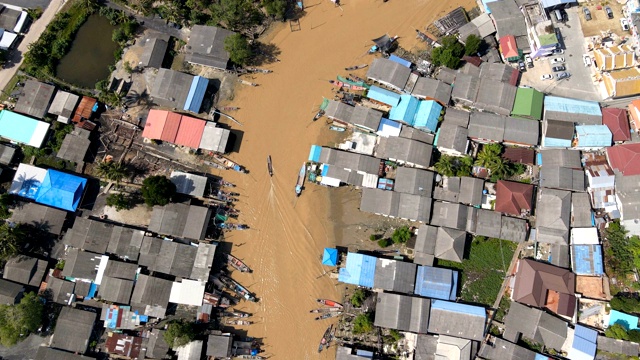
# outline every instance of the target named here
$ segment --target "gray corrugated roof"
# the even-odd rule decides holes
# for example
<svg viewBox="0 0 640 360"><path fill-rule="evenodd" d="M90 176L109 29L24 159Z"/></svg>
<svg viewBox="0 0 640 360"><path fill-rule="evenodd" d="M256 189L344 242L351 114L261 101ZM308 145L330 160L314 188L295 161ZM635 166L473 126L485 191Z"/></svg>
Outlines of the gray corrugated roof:
<svg viewBox="0 0 640 360"><path fill-rule="evenodd" d="M515 1L511 0L502 1L491 3L487 3L486 5L490 10L496 25L498 37L509 35L519 36L523 36L527 34L526 30L526 26L523 15Z"/></svg>
<svg viewBox="0 0 640 360"><path fill-rule="evenodd" d="M172 241L166 241L156 238L145 237L141 246L139 264L146 267L151 271L156 271L177 276L178 277L188 278L191 274L198 249L197 247Z"/></svg>
<svg viewBox="0 0 640 360"><path fill-rule="evenodd" d="M500 235L502 218L501 213L486 209L477 209L476 214L476 221L475 234L492 238L500 238Z"/></svg>
<svg viewBox="0 0 640 360"><path fill-rule="evenodd" d="M121 258L133 261L137 261L139 256L140 249L144 235L144 231L140 230L136 230L119 226L114 226L107 248L106 252L112 254L116 255Z"/></svg>
<svg viewBox="0 0 640 360"><path fill-rule="evenodd" d="M349 119L349 123L355 126L361 127L375 132L378 128L383 114L379 111L363 106L356 106L353 111Z"/></svg>
<svg viewBox="0 0 640 360"><path fill-rule="evenodd" d="M438 230L434 255L437 258L457 262L461 262L463 258L466 241L466 237L467 233L465 231L444 227L440 227Z"/></svg>
<svg viewBox="0 0 640 360"><path fill-rule="evenodd" d="M413 95L419 98L428 99L432 99L437 101L444 106L448 105L451 99L452 87L444 82L436 79L424 77L420 77L417 81L411 93Z"/></svg>
<svg viewBox="0 0 640 360"><path fill-rule="evenodd" d="M492 79L485 77L481 77L474 105L477 108L497 113L503 115L510 115L515 99L517 87L503 82L498 82Z"/></svg>
<svg viewBox="0 0 640 360"><path fill-rule="evenodd" d="M480 78L475 76L459 73L455 78L455 82L453 84L453 88L451 96L454 100L461 102L466 105L472 106L475 101L479 88Z"/></svg>
<svg viewBox="0 0 640 360"><path fill-rule="evenodd" d="M434 173L430 171L413 168L403 167L398 167L396 170L396 174L394 187L394 191L399 192L431 197L432 193L434 177Z"/></svg>
<svg viewBox="0 0 640 360"><path fill-rule="evenodd" d="M132 280L128 280L107 276L103 276L98 292L98 295L102 300L115 303L127 305L130 301L134 283Z"/></svg>
<svg viewBox="0 0 640 360"><path fill-rule="evenodd" d="M223 358L230 357L231 353L231 349L233 341L233 337L228 335L209 335L207 341L206 355L211 356L215 358Z"/></svg>
<svg viewBox="0 0 640 360"><path fill-rule="evenodd" d="M476 178L468 177L461 177L461 181L460 188L464 190L459 193L458 202L474 206L480 205L482 202L482 198L484 187L484 180Z"/></svg>
<svg viewBox="0 0 640 360"><path fill-rule="evenodd" d="M47 266L47 262L36 258L22 255L8 259L5 264L3 278L9 280L19 283L35 287L39 287L45 273Z"/></svg>
<svg viewBox="0 0 640 360"><path fill-rule="evenodd" d="M15 154L16 148L13 147L8 145L2 144L0 144L0 163L5 165L9 165L12 161Z"/></svg>
<svg viewBox="0 0 640 360"><path fill-rule="evenodd" d="M435 251L435 246L439 227L424 224L419 227L414 248L414 251L426 254L430 254L433 255Z"/></svg>
<svg viewBox="0 0 640 360"><path fill-rule="evenodd" d="M159 278L141 274L138 278L135 284L131 299L131 305L137 307L145 309L148 306L158 308L156 307L162 308L166 311L168 305L171 289L173 283L171 281ZM154 316L146 312L144 313L147 315ZM164 317L164 313L159 317ZM155 313L156 318L159 314Z"/></svg>
<svg viewBox="0 0 640 360"><path fill-rule="evenodd" d="M559 166L571 168L581 168L581 153L580 151L565 149L546 149L540 151L543 166Z"/></svg>
<svg viewBox="0 0 640 360"><path fill-rule="evenodd" d="M349 122L349 120L354 110L354 107L339 101L334 100L330 100L325 110L325 114L328 118L337 120L345 122Z"/></svg>
<svg viewBox="0 0 640 360"><path fill-rule="evenodd" d="M429 222L431 211L432 199L428 197L404 193L400 193L398 208L398 217L402 219L407 219L412 221Z"/></svg>
<svg viewBox="0 0 640 360"><path fill-rule="evenodd" d="M46 114L54 94L55 88L54 86L29 79L25 83L23 90L23 94L16 103L14 110L17 112L37 118L43 118Z"/></svg>
<svg viewBox="0 0 640 360"><path fill-rule="evenodd" d="M55 235L60 235L68 212L61 210L34 203L18 202L17 206L13 212L10 220L13 222L31 225Z"/></svg>
<svg viewBox="0 0 640 360"><path fill-rule="evenodd" d="M536 211L537 217L537 233L538 241L543 243L568 244L571 201L571 192L560 190L541 188Z"/></svg>
<svg viewBox="0 0 640 360"><path fill-rule="evenodd" d="M74 293L75 286L75 282L68 281L51 276L48 278L47 285L47 290L51 292L52 298L53 301L60 304L67 305L69 304L69 301Z"/></svg>
<svg viewBox="0 0 640 360"><path fill-rule="evenodd" d="M93 358L82 355L73 354L68 352L47 347L41 345L38 349L34 360L88 360Z"/></svg>
<svg viewBox="0 0 640 360"><path fill-rule="evenodd" d="M227 37L235 33L225 29L212 26L196 25L192 27L190 38L186 47L186 51L187 55L185 60L189 62L224 69L226 69L229 59L229 54L225 49L224 42Z"/></svg>
<svg viewBox="0 0 640 360"><path fill-rule="evenodd" d="M170 178L171 182L176 185L176 192L182 194L188 195L196 197L203 197L204 195L207 183L207 177L194 174L191 174L179 171L172 171Z"/></svg>
<svg viewBox="0 0 640 360"><path fill-rule="evenodd" d="M193 265L190 278L195 280L208 281L212 266L215 253L217 247L216 243L206 244L208 243L199 243Z"/></svg>
<svg viewBox="0 0 640 360"><path fill-rule="evenodd" d="M437 335L429 335L419 334L417 337L415 353L415 360L436 360L435 355L437 351L438 337Z"/></svg>
<svg viewBox="0 0 640 360"><path fill-rule="evenodd" d="M582 193L572 193L572 204L571 223L571 227L592 227L592 217L591 204L589 194L580 192Z"/></svg>
<svg viewBox="0 0 640 360"><path fill-rule="evenodd" d="M434 199L444 201L457 203L460 193L460 189L461 177L443 177L441 186L436 186L434 193Z"/></svg>
<svg viewBox="0 0 640 360"><path fill-rule="evenodd" d="M505 320L505 330L504 337L508 340L514 342L518 340L518 332L523 337L543 344L548 347L560 350L567 336L567 323L541 310L529 307L513 301L507 314Z"/></svg>
<svg viewBox="0 0 640 360"><path fill-rule="evenodd" d="M614 339L599 335L597 339L597 348L600 350L616 354L621 354L629 356L638 356L639 351L639 347L638 343L627 341Z"/></svg>
<svg viewBox="0 0 640 360"><path fill-rule="evenodd" d="M184 107L194 76L189 74L183 73L169 69L162 68L158 70L153 86L151 86L150 94L153 98L154 103L165 107L181 109Z"/></svg>
<svg viewBox="0 0 640 360"><path fill-rule="evenodd" d="M4 279L0 279L0 304L12 305L18 302L20 299L24 289L23 285Z"/></svg>
<svg viewBox="0 0 640 360"><path fill-rule="evenodd" d="M71 93L60 90L58 90L49 108L48 112L51 114L58 115L67 118L71 118L74 110L79 100L79 96Z"/></svg>
<svg viewBox="0 0 640 360"><path fill-rule="evenodd" d="M440 67L435 75L435 78L448 84L453 84L458 74L456 71L445 67Z"/></svg>
<svg viewBox="0 0 640 360"><path fill-rule="evenodd" d="M62 275L66 277L71 277L80 279L95 280L98 271L97 270L101 260L101 255L85 251L82 251L75 248L69 248L65 261L65 265L62 271Z"/></svg>
<svg viewBox="0 0 640 360"><path fill-rule="evenodd" d="M572 140L574 135L575 130L573 122L569 122L547 119L545 119L543 124L544 136L556 139Z"/></svg>
<svg viewBox="0 0 640 360"><path fill-rule="evenodd" d="M540 186L549 188L553 188L565 190L577 191L581 192L585 190L586 185L585 174L583 170L578 170L555 166L545 166L543 165L540 171Z"/></svg>
<svg viewBox="0 0 640 360"><path fill-rule="evenodd" d="M504 138L504 129L506 120L506 116L499 115L483 112L472 112L470 117L469 128L469 137L473 138L489 140L497 142L502 142Z"/></svg>
<svg viewBox="0 0 640 360"><path fill-rule="evenodd" d="M535 146L539 144L539 130L540 124L538 121L511 117L507 117L505 121L504 134L504 142L506 142L518 144Z"/></svg>
<svg viewBox="0 0 640 360"><path fill-rule="evenodd" d="M377 175L379 170L380 160L371 156L350 152L342 151L335 149L323 147L321 151L320 160L321 163L332 165L340 169L346 169Z"/></svg>
<svg viewBox="0 0 640 360"><path fill-rule="evenodd" d="M96 313L81 310L69 307L63 307L57 320L54 334L51 341L51 347L83 354L87 349L95 321L97 316Z"/></svg>
<svg viewBox="0 0 640 360"><path fill-rule="evenodd" d="M145 39L144 45L143 52L140 57L140 66L146 67L161 68L162 63L168 46L167 40L156 37Z"/></svg>
<svg viewBox="0 0 640 360"><path fill-rule="evenodd" d="M230 130L217 127L215 123L211 122L207 122L204 129L199 147L200 149L209 150L216 152L222 153L226 153L227 146L229 141L229 138L231 134Z"/></svg>
<svg viewBox="0 0 640 360"><path fill-rule="evenodd" d="M399 137L419 141L430 145L433 144L434 138L434 134L423 131L419 129L407 126L403 126L400 132Z"/></svg>
<svg viewBox="0 0 640 360"><path fill-rule="evenodd" d="M483 62L480 67L481 71L480 78L486 78L500 82L506 83L510 83L512 77L517 70L508 64L500 63Z"/></svg>
<svg viewBox="0 0 640 360"><path fill-rule="evenodd" d="M624 215L625 219L640 219L640 190L640 175L624 176L620 173L615 173L615 187L616 195L619 199L622 206L622 211Z"/></svg>
<svg viewBox="0 0 640 360"><path fill-rule="evenodd" d="M63 241L66 245L100 254L105 253L114 227L114 225L106 223L95 221L87 218L77 217L72 228L68 230L64 237Z"/></svg>
<svg viewBox="0 0 640 360"><path fill-rule="evenodd" d="M466 153L468 142L468 130L467 128L443 122L439 130L438 140L436 145L438 149L447 150L462 154Z"/></svg>
<svg viewBox="0 0 640 360"><path fill-rule="evenodd" d="M457 311L451 311L444 308L436 308L432 307L431 310L428 329L430 333L442 334L471 340L482 341L484 336L485 322L485 317L478 316L473 314L469 314ZM444 302L441 299L436 302Z"/></svg>
<svg viewBox="0 0 640 360"><path fill-rule="evenodd" d="M433 207L431 225L442 226L462 230L466 229L467 218L468 214L468 207L465 205L452 203L448 203L439 201L434 201Z"/></svg>
<svg viewBox="0 0 640 360"><path fill-rule="evenodd" d="M455 33L458 29L469 21L465 9L462 7L457 7L445 15L439 18L433 22L433 25L440 30L441 33L446 34L451 33Z"/></svg>
<svg viewBox="0 0 640 360"><path fill-rule="evenodd" d="M573 112L565 112L546 110L545 108L543 117L547 120L555 120L560 122L564 122L575 123L585 125L602 125L602 115L593 115L581 113Z"/></svg>
<svg viewBox="0 0 640 360"><path fill-rule="evenodd" d="M412 71L407 67L391 60L384 58L375 58L369 68L366 74L367 78L398 89L403 89Z"/></svg>
<svg viewBox="0 0 640 360"><path fill-rule="evenodd" d="M423 222L428 222L431 212L431 199L427 197L416 195L376 189L364 188L362 194L360 206L360 211L369 212L386 216L396 217Z"/></svg>
<svg viewBox="0 0 640 360"><path fill-rule="evenodd" d="M375 153L376 156L382 158L401 162L405 162L411 165L426 168L430 166L432 149L432 146L421 142L400 137L389 137L387 138L381 137Z"/></svg>
<svg viewBox="0 0 640 360"><path fill-rule="evenodd" d="M150 329L148 332L148 340L146 346L147 351L145 356L152 359L159 358L164 358L167 354L169 350L169 346L164 339L164 330L154 329Z"/></svg>
<svg viewBox="0 0 640 360"><path fill-rule="evenodd" d="M382 289L388 291L411 294L413 293L415 287L416 271L416 264L394 260L378 258L376 261L376 270L374 276L374 288Z"/></svg>
<svg viewBox="0 0 640 360"><path fill-rule="evenodd" d="M527 231L527 221L523 219L504 216L502 216L501 226L500 233L500 239L508 240L519 243L526 241Z"/></svg>
<svg viewBox="0 0 640 360"><path fill-rule="evenodd" d="M526 360L536 360L536 353L532 351L505 340L495 337L487 343L483 343L478 355L482 358L487 359L503 359Z"/></svg>
<svg viewBox="0 0 640 360"><path fill-rule="evenodd" d="M549 249L549 262L553 265L564 268L570 268L570 250L568 245L550 244Z"/></svg>
<svg viewBox="0 0 640 360"><path fill-rule="evenodd" d="M387 293L378 293L374 324L377 326L418 333L426 333L428 324L430 309L430 300L425 298L411 297L402 295Z"/></svg>
<svg viewBox="0 0 640 360"><path fill-rule="evenodd" d="M104 273L105 276L109 276L115 278L134 280L138 268L137 264L131 263L127 263L119 261L115 261L110 259L107 263Z"/></svg>
<svg viewBox="0 0 640 360"><path fill-rule="evenodd" d="M74 133L67 134L64 139L59 150L56 155L59 158L67 160L72 162L79 163L84 162L85 157L91 143L89 139L79 135L78 135L74 129ZM80 131L87 131L84 129L79 129L75 128Z"/></svg>
<svg viewBox="0 0 640 360"><path fill-rule="evenodd" d="M165 206L154 206L150 223L148 229L159 234L168 235L184 238L199 240L203 240L206 232L211 215L211 210L205 207L176 203L172 203Z"/></svg>
<svg viewBox="0 0 640 360"><path fill-rule="evenodd" d="M483 13L458 29L459 38L464 41L471 33L482 38L490 35L496 32L495 26L491 18L488 13Z"/></svg>
<svg viewBox="0 0 640 360"><path fill-rule="evenodd" d="M447 108L444 117L443 124L457 125L465 128L469 128L468 127L470 116L470 112L454 108Z"/></svg>

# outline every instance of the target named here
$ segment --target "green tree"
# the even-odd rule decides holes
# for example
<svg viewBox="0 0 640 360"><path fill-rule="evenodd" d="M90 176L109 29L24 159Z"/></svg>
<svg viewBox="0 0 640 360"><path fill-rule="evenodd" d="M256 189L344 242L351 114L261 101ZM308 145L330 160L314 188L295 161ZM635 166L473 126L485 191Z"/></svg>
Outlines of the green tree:
<svg viewBox="0 0 640 360"><path fill-rule="evenodd" d="M395 230L391 237L393 243L398 244L403 244L407 242L411 237L411 232L408 226L404 226Z"/></svg>
<svg viewBox="0 0 640 360"><path fill-rule="evenodd" d="M377 241L378 244L381 248L385 248L391 245L392 243L392 241L388 238L384 238Z"/></svg>
<svg viewBox="0 0 640 360"><path fill-rule="evenodd" d="M374 328L373 318L372 313L365 313L357 316L354 321L353 334L362 334L371 332Z"/></svg>
<svg viewBox="0 0 640 360"><path fill-rule="evenodd" d="M350 299L350 301L353 306L358 308L362 306L367 297L367 292L363 289L359 288L354 291L354 292Z"/></svg>
<svg viewBox="0 0 640 360"><path fill-rule="evenodd" d="M610 305L612 309L628 313L640 313L640 300L633 296L617 293L610 301Z"/></svg>
<svg viewBox="0 0 640 360"><path fill-rule="evenodd" d="M251 57L252 53L249 45L245 37L240 34L234 34L227 37L224 41L224 47L227 52L229 52L230 60L234 63L240 65L246 64Z"/></svg>
<svg viewBox="0 0 640 360"><path fill-rule="evenodd" d="M244 30L260 23L262 19L262 13L259 11L251 0L219 0L212 3L209 9L214 20L214 21L225 24L230 29L236 31Z"/></svg>
<svg viewBox="0 0 640 360"><path fill-rule="evenodd" d="M287 9L287 0L263 0L263 5L267 12L267 14L278 20L284 20Z"/></svg>
<svg viewBox="0 0 640 360"><path fill-rule="evenodd" d="M12 195L8 194L9 193L5 193L1 195L0 196L0 218L1 220L8 219L11 215L9 208L13 203L14 200Z"/></svg>
<svg viewBox="0 0 640 360"><path fill-rule="evenodd" d="M403 336L398 330L394 329L390 329L389 334L390 332L390 336L395 340L393 341L397 342L404 337Z"/></svg>
<svg viewBox="0 0 640 360"><path fill-rule="evenodd" d="M622 340L628 340L629 338L626 328L620 324L616 323L608 327L605 331L605 336L611 338Z"/></svg>
<svg viewBox="0 0 640 360"><path fill-rule="evenodd" d="M626 229L617 221L610 222L604 232L604 236L606 240L603 244L605 248L605 262L607 270L611 273L612 276L624 276L632 270L634 259L632 250L629 246L629 242L626 237L627 233Z"/></svg>
<svg viewBox="0 0 640 360"><path fill-rule="evenodd" d="M484 40L482 39L478 36L474 34L470 34L465 40L465 46L464 44L465 50L465 55L466 55L470 56L475 55L480 51L483 44Z"/></svg>
<svg viewBox="0 0 640 360"><path fill-rule="evenodd" d="M176 193L176 187L166 176L152 176L145 179L142 186L142 195L145 202L148 206L160 205L163 206L169 203L171 199Z"/></svg>
<svg viewBox="0 0 640 360"><path fill-rule="evenodd" d="M478 153L475 164L486 168L490 168L497 158L500 158L500 153L501 155L503 148L501 144L491 144L487 144L483 145L482 150Z"/></svg>
<svg viewBox="0 0 640 360"><path fill-rule="evenodd" d="M111 193L106 199L106 205L113 207L117 210L115 211L128 210L134 206L130 197L122 193Z"/></svg>
<svg viewBox="0 0 640 360"><path fill-rule="evenodd" d="M196 332L192 323L186 322L181 320L171 322L168 326L167 329L163 335L164 339L171 348L174 348L185 345L192 341L196 336Z"/></svg>
<svg viewBox="0 0 640 360"><path fill-rule="evenodd" d="M120 162L112 161L104 161L99 163L95 170L97 175L110 181L113 181L117 183L129 175L129 171L125 164Z"/></svg>
<svg viewBox="0 0 640 360"><path fill-rule="evenodd" d="M0 224L0 260L6 260L18 254L20 250L20 247L25 237L22 227L20 225L12 227L7 223Z"/></svg>
<svg viewBox="0 0 640 360"><path fill-rule="evenodd" d="M636 269L640 269L640 237L636 235L629 237L628 242L630 251L632 252L633 256L633 262L634 266Z"/></svg>
<svg viewBox="0 0 640 360"><path fill-rule="evenodd" d="M0 342L3 346L8 347L14 345L38 329L42 323L44 307L43 303L35 293L29 291L21 300L17 305L0 305Z"/></svg>
<svg viewBox="0 0 640 360"><path fill-rule="evenodd" d="M472 172L473 164L473 158L470 156L465 156L461 157L456 157L455 160L456 172L456 176L471 176Z"/></svg>
<svg viewBox="0 0 640 360"><path fill-rule="evenodd" d="M435 171L442 175L447 176L454 176L456 171L455 166L453 161L453 157L445 154L442 154L434 166Z"/></svg>
<svg viewBox="0 0 640 360"><path fill-rule="evenodd" d="M449 49L442 47L438 47L433 50L431 55L434 65L439 66L445 66L451 69L457 69L461 66L461 62L460 57L454 56L454 49Z"/></svg>

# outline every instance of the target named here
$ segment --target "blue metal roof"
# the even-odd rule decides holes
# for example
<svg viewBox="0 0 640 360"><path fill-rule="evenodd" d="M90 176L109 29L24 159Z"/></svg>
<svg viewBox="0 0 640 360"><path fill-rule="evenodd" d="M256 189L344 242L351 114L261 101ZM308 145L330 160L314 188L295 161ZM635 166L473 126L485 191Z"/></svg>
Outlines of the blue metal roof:
<svg viewBox="0 0 640 360"><path fill-rule="evenodd" d="M331 165L327 164L323 164L321 175L322 177L326 176L329 170L329 166Z"/></svg>
<svg viewBox="0 0 640 360"><path fill-rule="evenodd" d="M410 68L412 64L410 61L404 59L392 54L393 55L390 55L388 59L395 62L400 64L408 68Z"/></svg>
<svg viewBox="0 0 640 360"><path fill-rule="evenodd" d="M186 100L183 109L191 112L198 113L200 110L204 97L208 84L209 80L201 76L197 76L193 78L191 86Z"/></svg>
<svg viewBox="0 0 640 360"><path fill-rule="evenodd" d="M544 105L545 111L552 111L583 114L600 116L602 115L600 106L598 102L572 99L554 96L545 96L544 101Z"/></svg>
<svg viewBox="0 0 640 360"><path fill-rule="evenodd" d="M401 121L409 125L413 126L420 103L418 99L410 95L404 94L400 96L400 101L398 105L392 108L389 114L389 119L394 120Z"/></svg>
<svg viewBox="0 0 640 360"><path fill-rule="evenodd" d="M338 257L338 253L337 249L333 248L325 248L324 251L322 260L322 264L325 265L332 266L336 266Z"/></svg>
<svg viewBox="0 0 640 360"><path fill-rule="evenodd" d="M49 124L8 110L2 110L0 113L0 136L1 136L12 141L25 144L39 148L41 146L46 134L46 129L49 129Z"/></svg>
<svg viewBox="0 0 640 360"><path fill-rule="evenodd" d="M427 266L418 266L414 293L425 297L434 298L445 300L455 300L457 288L458 272L450 269Z"/></svg>
<svg viewBox="0 0 640 360"><path fill-rule="evenodd" d="M604 274L603 267L603 263L602 250L600 245L573 245L573 259L572 263L574 273L581 275L595 275L599 276Z"/></svg>
<svg viewBox="0 0 640 360"><path fill-rule="evenodd" d="M55 207L69 211L76 211L82 197L87 180L83 178L55 170L49 169L35 196L35 201L42 204Z"/></svg>
<svg viewBox="0 0 640 360"><path fill-rule="evenodd" d="M413 126L419 129L425 129L431 132L435 132L437 127L439 117L443 108L440 104L433 100L427 100L425 101L421 101L417 112Z"/></svg>
<svg viewBox="0 0 640 360"><path fill-rule="evenodd" d="M373 287L376 261L376 258L372 256L356 253L349 252L347 255L346 263L345 267L340 269L338 280L345 283L361 286L372 288Z"/></svg>
<svg viewBox="0 0 640 360"><path fill-rule="evenodd" d="M608 126L604 125L576 125L575 128L578 141L577 147L604 147L612 145L612 134Z"/></svg>
<svg viewBox="0 0 640 360"><path fill-rule="evenodd" d="M477 316L481 317L486 318L486 310L482 307L453 302L449 301L437 300L431 300L431 310L436 309Z"/></svg>
<svg viewBox="0 0 640 360"><path fill-rule="evenodd" d="M575 360L590 360L594 359L596 352L596 343L598 334L597 331L578 325L576 325L572 347L569 351L568 358Z"/></svg>
<svg viewBox="0 0 640 360"><path fill-rule="evenodd" d="M588 341L595 343L597 340L598 333L596 330L580 325L576 325L575 330L575 336L578 336Z"/></svg>
<svg viewBox="0 0 640 360"><path fill-rule="evenodd" d="M566 148L571 147L571 140L562 139L558 139L550 137L544 136L543 139L543 147L553 147Z"/></svg>
<svg viewBox="0 0 640 360"><path fill-rule="evenodd" d="M393 128L400 129L402 125L398 122L382 117L381 120L380 124L378 128L378 131L383 131L385 127L389 127Z"/></svg>
<svg viewBox="0 0 640 360"><path fill-rule="evenodd" d="M375 86L371 86L367 94L370 99L389 105L393 107L397 106L400 101L400 94Z"/></svg>
<svg viewBox="0 0 640 360"><path fill-rule="evenodd" d="M610 310L609 326L616 324L620 324L628 330L635 330L639 329L638 326L638 322L639 318L631 315L614 310Z"/></svg>
<svg viewBox="0 0 640 360"><path fill-rule="evenodd" d="M312 145L310 151L308 160L311 161L315 162L319 162L322 147L317 145Z"/></svg>

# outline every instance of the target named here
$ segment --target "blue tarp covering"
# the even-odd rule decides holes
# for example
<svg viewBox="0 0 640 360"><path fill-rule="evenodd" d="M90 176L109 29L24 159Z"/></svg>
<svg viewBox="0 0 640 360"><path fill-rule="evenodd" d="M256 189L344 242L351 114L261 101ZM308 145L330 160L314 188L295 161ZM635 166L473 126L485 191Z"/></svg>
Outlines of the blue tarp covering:
<svg viewBox="0 0 640 360"><path fill-rule="evenodd" d="M374 353L373 352L364 350L356 350L356 354L357 356L372 359L374 355Z"/></svg>
<svg viewBox="0 0 640 360"><path fill-rule="evenodd" d="M450 269L427 266L418 266L415 287L415 293L421 296L446 300L455 300L457 288L458 272Z"/></svg>
<svg viewBox="0 0 640 360"><path fill-rule="evenodd" d="M381 118L380 124L378 128L379 133L380 132L384 132L385 128L394 128L400 130L402 126L400 123L386 118Z"/></svg>
<svg viewBox="0 0 640 360"><path fill-rule="evenodd" d="M466 314L481 317L486 319L486 310L482 307L453 302L433 299L431 303L431 309L436 309L453 312Z"/></svg>
<svg viewBox="0 0 640 360"><path fill-rule="evenodd" d="M321 175L322 177L323 175L323 177L327 175L329 168L330 165L326 164L323 164Z"/></svg>
<svg viewBox="0 0 640 360"><path fill-rule="evenodd" d="M638 322L639 318L638 317L623 313L615 310L610 310L609 326L616 324L620 324L628 330L638 330Z"/></svg>
<svg viewBox="0 0 640 360"><path fill-rule="evenodd" d="M398 105L400 101L400 95L391 91L375 86L373 86L368 90L367 96L371 99L388 105L394 107Z"/></svg>
<svg viewBox="0 0 640 360"><path fill-rule="evenodd" d="M603 267L603 263L602 250L600 245L573 245L573 272L579 275L590 275L599 276L604 274Z"/></svg>
<svg viewBox="0 0 640 360"><path fill-rule="evenodd" d="M108 329L116 329L119 309L117 308L108 308L106 309L105 320L105 327Z"/></svg>
<svg viewBox="0 0 640 360"><path fill-rule="evenodd" d="M319 162L322 147L317 145L312 145L310 151L308 160L311 161L315 162Z"/></svg>
<svg viewBox="0 0 640 360"><path fill-rule="evenodd" d="M325 248L324 250L322 262L323 265L334 266L336 266L338 258L338 253L337 249L333 248Z"/></svg>
<svg viewBox="0 0 640 360"><path fill-rule="evenodd" d="M87 180L77 176L50 169L47 173L35 196L35 201L39 203L69 211L76 211L82 197Z"/></svg>
<svg viewBox="0 0 640 360"><path fill-rule="evenodd" d="M200 76L196 76L193 80L186 100L183 109L191 112L198 113L200 110L204 97L208 84L209 80L205 78Z"/></svg>
<svg viewBox="0 0 640 360"><path fill-rule="evenodd" d="M410 61L404 59L392 54L393 55L390 55L388 59L395 62L400 64L408 68L410 68L412 64Z"/></svg>
<svg viewBox="0 0 640 360"><path fill-rule="evenodd" d="M413 126L419 129L423 130L427 130L431 132L435 132L438 124L438 119L443 108L440 104L435 101L431 100L427 100L420 102Z"/></svg>
<svg viewBox="0 0 640 360"><path fill-rule="evenodd" d="M410 95L404 94L400 96L400 101L398 105L393 107L389 113L389 119L394 120L401 121L409 125L413 126L420 103L418 99Z"/></svg>
<svg viewBox="0 0 640 360"><path fill-rule="evenodd" d="M348 252L345 267L340 269L338 280L345 283L371 288L373 287L376 264L376 258L372 256L356 253Z"/></svg>
<svg viewBox="0 0 640 360"><path fill-rule="evenodd" d="M598 102L573 99L554 96L545 96L544 101L544 107L545 111L552 111L582 114L593 115L597 115L601 116L602 114L600 106Z"/></svg>
<svg viewBox="0 0 640 360"><path fill-rule="evenodd" d="M612 134L608 126L604 125L578 125L575 127L578 140L577 147L606 147L612 145Z"/></svg>
<svg viewBox="0 0 640 360"><path fill-rule="evenodd" d="M91 283L88 294L87 298L92 299L95 295L95 294L98 289L98 285L94 283Z"/></svg>

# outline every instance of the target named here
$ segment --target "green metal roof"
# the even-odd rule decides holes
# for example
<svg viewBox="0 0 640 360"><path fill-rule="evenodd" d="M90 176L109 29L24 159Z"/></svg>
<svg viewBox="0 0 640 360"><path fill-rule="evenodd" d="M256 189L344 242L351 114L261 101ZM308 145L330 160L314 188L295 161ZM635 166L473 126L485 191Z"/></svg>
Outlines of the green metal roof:
<svg viewBox="0 0 640 360"><path fill-rule="evenodd" d="M558 40L556 34L546 34L538 36L538 38L540 42L540 46L544 46L553 45L558 43Z"/></svg>
<svg viewBox="0 0 640 360"><path fill-rule="evenodd" d="M525 117L541 121L544 98L544 94L532 88L518 88L517 90L513 109L511 115L518 117Z"/></svg>

